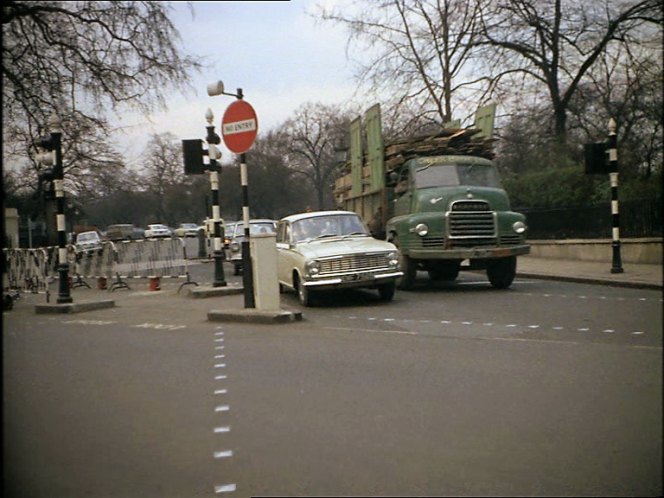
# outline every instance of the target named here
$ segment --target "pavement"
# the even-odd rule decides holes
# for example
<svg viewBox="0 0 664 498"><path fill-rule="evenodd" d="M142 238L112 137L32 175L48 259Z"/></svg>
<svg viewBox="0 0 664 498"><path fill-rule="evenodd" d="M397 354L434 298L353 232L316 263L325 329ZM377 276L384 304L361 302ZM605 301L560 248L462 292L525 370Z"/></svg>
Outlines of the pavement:
<svg viewBox="0 0 664 498"><path fill-rule="evenodd" d="M612 263L606 262L545 258L530 256L519 256L517 262L517 277L523 277L598 284L613 286L656 289L663 289L663 264L644 264L622 263L622 273L612 273Z"/></svg>
<svg viewBox="0 0 664 498"><path fill-rule="evenodd" d="M139 295L159 295L177 300L191 300L199 303L196 307L209 307L207 317L208 321L236 321L260 323L286 323L303 319L301 311L288 309L272 310L245 309L241 276L230 276L232 272L226 271L227 287L212 288L213 266L208 260L190 261L189 271L198 286L183 284L185 279L161 279L161 289L152 291L148 278L129 281L133 290L121 289L111 292L98 290L93 279L86 279L92 288L78 287L71 289L73 304L57 304L57 283L51 284L49 301L45 301L43 296L22 293L22 302L32 302L36 313L75 313L108 307L121 306L128 300L133 300ZM517 264L517 278L546 279L613 286L663 290L663 264L640 264L626 263L622 265L622 272L612 273L612 263L545 258L530 256L519 256ZM222 301L204 298L223 297ZM191 302L190 307L196 306Z"/></svg>

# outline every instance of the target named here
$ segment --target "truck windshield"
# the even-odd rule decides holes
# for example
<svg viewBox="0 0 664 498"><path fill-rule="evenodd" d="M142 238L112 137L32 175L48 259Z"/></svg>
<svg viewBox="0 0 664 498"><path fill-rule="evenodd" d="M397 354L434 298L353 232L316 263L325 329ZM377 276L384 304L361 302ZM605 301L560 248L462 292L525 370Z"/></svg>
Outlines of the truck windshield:
<svg viewBox="0 0 664 498"><path fill-rule="evenodd" d="M502 188L500 182L497 172L492 165L482 164L437 164L433 164L415 167L414 171L415 185L418 189L422 188L456 186L482 186L487 187Z"/></svg>

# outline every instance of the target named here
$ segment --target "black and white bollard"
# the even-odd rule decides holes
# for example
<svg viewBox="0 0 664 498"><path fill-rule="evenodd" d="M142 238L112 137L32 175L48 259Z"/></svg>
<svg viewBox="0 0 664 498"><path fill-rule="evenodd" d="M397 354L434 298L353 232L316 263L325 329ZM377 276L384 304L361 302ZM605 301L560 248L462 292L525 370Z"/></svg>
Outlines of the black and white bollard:
<svg viewBox="0 0 664 498"><path fill-rule="evenodd" d="M242 243L242 259L243 275L244 297L244 304L245 308L255 308L255 303L253 287L253 273L250 249L250 218L249 207L248 184L248 178L245 153L240 155L241 166L240 167L243 204L242 208L244 229L244 239Z"/></svg>
<svg viewBox="0 0 664 498"><path fill-rule="evenodd" d="M616 123L612 117L609 121L608 151L609 159L609 169L611 193L612 234L612 264L611 273L620 273L624 272L622 266L619 227L618 176L617 136L616 133Z"/></svg>

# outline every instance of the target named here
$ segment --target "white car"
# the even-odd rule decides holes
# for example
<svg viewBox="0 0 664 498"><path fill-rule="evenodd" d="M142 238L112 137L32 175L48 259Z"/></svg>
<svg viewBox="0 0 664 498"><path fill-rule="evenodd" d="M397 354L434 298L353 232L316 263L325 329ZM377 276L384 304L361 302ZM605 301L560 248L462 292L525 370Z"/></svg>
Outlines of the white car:
<svg viewBox="0 0 664 498"><path fill-rule="evenodd" d="M173 235L171 230L168 226L161 224L150 224L145 231L145 238L170 237Z"/></svg>
<svg viewBox="0 0 664 498"><path fill-rule="evenodd" d="M226 252L226 260L232 262L234 269L234 275L238 275L243 268L242 243L245 239L244 232L244 221L237 221L232 228L232 233L226 232L225 234L228 241ZM274 233L276 230L276 221L271 219L251 219L249 223L250 236L262 233Z"/></svg>
<svg viewBox="0 0 664 498"><path fill-rule="evenodd" d="M320 290L360 287L377 289L382 300L391 301L395 292L396 282L403 274L399 269L399 259L397 247L389 242L373 238L360 217L355 213L347 211L318 211L289 216L280 220L277 227L278 277L281 290L291 289L297 292L300 303L305 306L311 305L311 298L313 291Z"/></svg>
<svg viewBox="0 0 664 498"><path fill-rule="evenodd" d="M198 234L199 226L194 223L182 223L175 229L174 233L176 237L196 237Z"/></svg>
<svg viewBox="0 0 664 498"><path fill-rule="evenodd" d="M75 249L76 253L90 253L103 248L103 242L98 232L94 231L88 231L86 232L82 232L77 235L75 245Z"/></svg>

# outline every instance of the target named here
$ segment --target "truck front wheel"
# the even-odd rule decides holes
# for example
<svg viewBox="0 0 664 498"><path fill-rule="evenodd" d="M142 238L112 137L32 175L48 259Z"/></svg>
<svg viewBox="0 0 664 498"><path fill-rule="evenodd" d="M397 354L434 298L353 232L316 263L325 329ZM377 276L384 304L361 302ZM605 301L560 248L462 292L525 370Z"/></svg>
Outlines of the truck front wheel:
<svg viewBox="0 0 664 498"><path fill-rule="evenodd" d="M394 235L390 240L399 250L399 266L404 275L397 280L397 287L402 290L411 290L414 286L417 273L417 263L408 256L403 254L402 250L400 249L398 236Z"/></svg>
<svg viewBox="0 0 664 498"><path fill-rule="evenodd" d="M508 288L512 283L516 274L516 256L513 256L505 258L487 260L487 275L491 284L494 288L501 289Z"/></svg>

